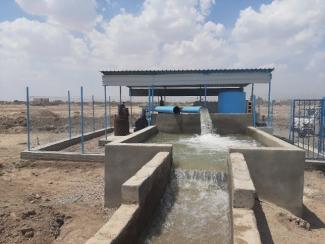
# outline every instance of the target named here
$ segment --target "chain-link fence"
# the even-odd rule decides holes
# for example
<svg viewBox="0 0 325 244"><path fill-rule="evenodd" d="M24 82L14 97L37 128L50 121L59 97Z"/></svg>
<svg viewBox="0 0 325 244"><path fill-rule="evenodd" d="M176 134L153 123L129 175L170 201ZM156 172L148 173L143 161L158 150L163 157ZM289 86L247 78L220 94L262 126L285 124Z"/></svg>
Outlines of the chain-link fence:
<svg viewBox="0 0 325 244"><path fill-rule="evenodd" d="M35 96L27 94L27 108L29 113L27 116L27 125L29 128L30 148L33 149L38 146L65 139L95 131L105 127L105 103L103 98L97 98L93 96L76 96L68 91L66 96L60 96L56 97L52 96ZM109 116L112 112L112 108L106 107L107 120L106 123L109 128L111 119Z"/></svg>

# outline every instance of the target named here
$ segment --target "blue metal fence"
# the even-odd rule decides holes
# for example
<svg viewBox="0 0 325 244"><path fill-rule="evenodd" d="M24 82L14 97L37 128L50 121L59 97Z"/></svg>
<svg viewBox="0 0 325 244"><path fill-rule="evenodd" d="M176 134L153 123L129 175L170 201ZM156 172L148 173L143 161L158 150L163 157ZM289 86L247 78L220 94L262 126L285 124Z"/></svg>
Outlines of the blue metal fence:
<svg viewBox="0 0 325 244"><path fill-rule="evenodd" d="M297 99L293 100L291 107L290 124L289 141L293 144L305 150L307 159L321 160L325 160L325 98L321 99Z"/></svg>
<svg viewBox="0 0 325 244"><path fill-rule="evenodd" d="M67 95L62 97L38 96L30 96L32 90L28 87L26 87L26 112L27 146L27 150L34 150L35 146L43 145L67 138L71 139L74 136L81 135L80 149L81 153L87 153L87 148L84 147L84 134L99 129L110 127L111 105L109 95L107 105L107 94L106 87L105 85L104 102L101 98L96 101L94 96L88 97L84 96L84 90L82 86L80 89L80 96L76 97L72 97L70 91L67 91ZM107 131L104 132L107 139Z"/></svg>

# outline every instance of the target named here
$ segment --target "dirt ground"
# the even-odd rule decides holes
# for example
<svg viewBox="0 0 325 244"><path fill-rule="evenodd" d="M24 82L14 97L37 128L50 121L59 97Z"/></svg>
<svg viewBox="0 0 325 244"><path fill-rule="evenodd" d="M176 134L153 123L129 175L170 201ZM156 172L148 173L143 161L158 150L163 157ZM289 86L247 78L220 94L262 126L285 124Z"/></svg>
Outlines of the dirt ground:
<svg viewBox="0 0 325 244"><path fill-rule="evenodd" d="M110 217L115 209L103 209L103 164L99 163L43 161L20 161L19 153L26 148L26 134L23 105L0 105L0 243L82 243L94 234ZM325 243L325 177L323 172L317 171L305 171L305 183L304 202L305 206L304 221L298 219L267 203L261 203L268 226L264 234L264 243ZM40 127L44 124L50 123L50 127L38 130L38 140L42 145L45 141L61 139L66 136L66 108L62 105L41 108L32 112L36 121L43 115L49 115L42 118L38 125ZM289 105L274 106L274 125L276 134L287 137L288 129ZM88 147L92 147L97 143L91 140ZM38 144L34 133L33 144ZM78 150L77 146L67 150Z"/></svg>
<svg viewBox="0 0 325 244"><path fill-rule="evenodd" d="M22 142L25 142L25 134L0 134L0 232L0 243L82 243L94 234L109 218L113 213L115 209L103 209L103 164L97 163L64 162L46 161L21 161L19 158L19 152L26 147Z"/></svg>
<svg viewBox="0 0 325 244"><path fill-rule="evenodd" d="M20 152L26 148L26 137L24 105L9 104L11 105L0 105L0 228L0 243L82 243L93 235L112 215L115 209L104 209L103 204L103 164L99 163L45 161L20 161ZM67 136L64 130L66 121L65 106L60 105L56 106L42 107L32 110L32 119L38 127L37 133L32 130L33 146L37 146L37 140L43 143L61 139ZM40 127L48 125L55 126L46 128Z"/></svg>
<svg viewBox="0 0 325 244"><path fill-rule="evenodd" d="M260 202L260 207L256 209L257 220L263 243L280 243L278 244L287 243L294 244L298 243L311 244L316 244L325 243L325 178L324 172L320 171L305 171L304 198L304 210L302 219L296 217L280 208L265 202Z"/></svg>

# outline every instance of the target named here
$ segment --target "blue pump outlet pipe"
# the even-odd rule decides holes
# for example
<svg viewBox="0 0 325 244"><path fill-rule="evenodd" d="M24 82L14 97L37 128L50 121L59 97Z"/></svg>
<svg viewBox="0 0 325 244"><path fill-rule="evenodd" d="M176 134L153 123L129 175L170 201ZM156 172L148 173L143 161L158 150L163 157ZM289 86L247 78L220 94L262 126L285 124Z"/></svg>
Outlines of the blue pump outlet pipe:
<svg viewBox="0 0 325 244"><path fill-rule="evenodd" d="M201 107L202 106L188 106L186 107L182 107L181 109L181 113L200 113Z"/></svg>

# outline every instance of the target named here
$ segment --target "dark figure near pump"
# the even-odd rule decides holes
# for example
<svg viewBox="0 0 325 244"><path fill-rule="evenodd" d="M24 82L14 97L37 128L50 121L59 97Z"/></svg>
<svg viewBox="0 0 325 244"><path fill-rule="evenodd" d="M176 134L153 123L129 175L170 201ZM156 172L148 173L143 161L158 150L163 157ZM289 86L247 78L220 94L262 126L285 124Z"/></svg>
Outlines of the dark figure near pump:
<svg viewBox="0 0 325 244"><path fill-rule="evenodd" d="M146 113L145 109L142 109L142 113L140 118L135 121L135 125L134 132L142 129L148 126L148 122L146 118Z"/></svg>
<svg viewBox="0 0 325 244"><path fill-rule="evenodd" d="M117 136L124 136L129 134L129 113L128 108L126 108L124 103L123 103L118 106L118 113L114 118L114 135Z"/></svg>

